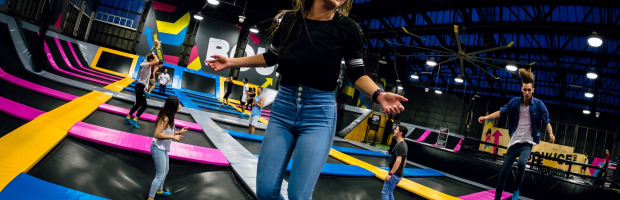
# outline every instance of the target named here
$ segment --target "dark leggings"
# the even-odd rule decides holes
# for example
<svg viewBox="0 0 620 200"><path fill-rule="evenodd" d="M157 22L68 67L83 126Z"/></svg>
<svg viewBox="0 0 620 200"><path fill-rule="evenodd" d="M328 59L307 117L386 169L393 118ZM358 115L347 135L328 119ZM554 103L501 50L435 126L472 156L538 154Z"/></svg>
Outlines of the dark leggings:
<svg viewBox="0 0 620 200"><path fill-rule="evenodd" d="M165 85L161 85L160 83L159 88L159 92L161 95L165 95L166 86Z"/></svg>
<svg viewBox="0 0 620 200"><path fill-rule="evenodd" d="M145 85L141 83L138 83L135 85L136 103L131 109L129 114L131 117L135 113L136 109L138 112L136 116L139 117L140 117L142 113L146 110L147 106L146 98L144 95L144 93Z"/></svg>

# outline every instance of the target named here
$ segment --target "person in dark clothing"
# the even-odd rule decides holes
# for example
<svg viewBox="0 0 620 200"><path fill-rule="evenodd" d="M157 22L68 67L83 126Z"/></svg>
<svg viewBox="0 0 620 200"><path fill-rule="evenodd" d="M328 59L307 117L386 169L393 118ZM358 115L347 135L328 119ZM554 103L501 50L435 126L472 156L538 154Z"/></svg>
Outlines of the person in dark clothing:
<svg viewBox="0 0 620 200"><path fill-rule="evenodd" d="M601 187L604 185L607 173L606 174L609 163L610 158L610 154L608 149L606 149L605 152L605 159L604 164L602 168L598 173L596 178L593 185Z"/></svg>
<svg viewBox="0 0 620 200"><path fill-rule="evenodd" d="M280 193L288 162L293 158L287 193L289 199L310 199L324 163L325 163L333 143L336 127L336 106L334 90L336 89L342 61L344 57L347 76L359 91L370 97L376 103L381 104L387 115L399 114L405 108L400 102L408 100L397 94L386 92L379 88L371 78L364 74L362 35L358 24L347 16L353 4L353 0L293 0L293 10L283 10L272 20L272 42L267 52L247 57L231 58L221 55L208 55L213 59L205 61L215 71L238 67L264 67L278 65L277 70L281 77L279 90L273 102L270 117L259 154L256 181L256 191L258 199L285 199Z"/></svg>
<svg viewBox="0 0 620 200"><path fill-rule="evenodd" d="M246 110L251 110L252 108L253 103L256 96L256 89L254 88L252 86L248 92L249 95L248 96L247 102L245 106L246 106Z"/></svg>
<svg viewBox="0 0 620 200"><path fill-rule="evenodd" d="M224 81L226 84L226 91L224 97L223 95L223 100L221 105L220 106L220 107L228 105L228 99L232 91L232 86L234 85L233 81L233 77L231 76L230 76Z"/></svg>
<svg viewBox="0 0 620 200"><path fill-rule="evenodd" d="M136 128L140 128L137 123L138 119L146 109L147 105L145 93L145 89L150 77L151 68L158 66L160 67L163 63L152 53L146 56L146 60L141 63L138 75L138 82L135 86L135 95L136 103L131 109L129 113L126 117L125 122L135 127ZM137 110L137 115L133 119L131 118Z"/></svg>
<svg viewBox="0 0 620 200"><path fill-rule="evenodd" d="M404 170L406 163L407 159L408 149L406 142L404 141L403 134L407 133L408 129L402 125L398 125L393 132L393 138L396 140L396 144L390 153L389 168L388 174L386 175L384 184L381 195L382 200L394 200L393 191L396 186L401 180L404 176Z"/></svg>

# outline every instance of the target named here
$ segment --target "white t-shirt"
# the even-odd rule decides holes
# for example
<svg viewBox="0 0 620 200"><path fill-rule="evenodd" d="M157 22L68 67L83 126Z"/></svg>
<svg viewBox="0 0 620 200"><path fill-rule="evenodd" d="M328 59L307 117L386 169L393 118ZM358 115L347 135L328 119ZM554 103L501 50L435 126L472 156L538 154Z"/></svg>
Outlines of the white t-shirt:
<svg viewBox="0 0 620 200"><path fill-rule="evenodd" d="M170 80L169 74L166 73L166 74L161 73L159 76L159 81L158 81L160 85L162 85L166 84L167 81Z"/></svg>
<svg viewBox="0 0 620 200"><path fill-rule="evenodd" d="M515 144L522 143L529 143L533 145L537 144L533 141L533 137L531 136L532 132L530 113L529 109L529 105L527 106L520 105L519 121L518 124L517 128L513 134L511 138L509 143L508 148Z"/></svg>
<svg viewBox="0 0 620 200"><path fill-rule="evenodd" d="M249 89L249 87L247 83L245 84L244 84L243 88L242 97L241 101L243 102L247 102L247 92Z"/></svg>
<svg viewBox="0 0 620 200"><path fill-rule="evenodd" d="M151 72L148 61L146 60L144 60L140 65L140 67L138 75L138 82L143 84L146 86L147 86L149 82L150 72Z"/></svg>

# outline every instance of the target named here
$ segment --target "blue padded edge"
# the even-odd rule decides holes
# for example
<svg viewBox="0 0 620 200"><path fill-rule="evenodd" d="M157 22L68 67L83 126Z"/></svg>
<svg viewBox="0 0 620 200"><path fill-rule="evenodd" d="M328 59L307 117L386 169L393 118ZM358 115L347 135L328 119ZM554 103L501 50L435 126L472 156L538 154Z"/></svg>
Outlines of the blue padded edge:
<svg viewBox="0 0 620 200"><path fill-rule="evenodd" d="M36 178L24 173L21 173L11 181L0 193L0 199L66 199L95 200L101 200L106 198L100 197L86 193L61 186L45 181Z"/></svg>
<svg viewBox="0 0 620 200"><path fill-rule="evenodd" d="M324 164L321 170L321 174L325 175L344 176L368 177L373 177L376 175L375 174L363 168L356 165L339 164L331 163L324 163ZM291 159L288 164L287 167L287 171L291 172L292 166L292 162L293 160ZM259 157L259 155L255 154L253 154L257 157Z"/></svg>
<svg viewBox="0 0 620 200"><path fill-rule="evenodd" d="M380 152L368 150L351 148L335 146L332 146L332 148L343 153L356 154L360 155L364 155L380 157L391 157L389 156L391 155Z"/></svg>
<svg viewBox="0 0 620 200"><path fill-rule="evenodd" d="M179 100L182 104L184 106L188 108L190 108L199 109L197 105L186 96L180 90L174 89L173 90L178 98L179 98Z"/></svg>
<svg viewBox="0 0 620 200"><path fill-rule="evenodd" d="M166 99L169 97L165 96L164 96L154 93L149 94L154 97L160 98L165 100ZM125 86L124 90L130 91L135 93L135 89L134 88L126 87Z"/></svg>
<svg viewBox="0 0 620 200"><path fill-rule="evenodd" d="M263 136L259 135L252 135L252 134L235 131L229 130L225 130L232 136L238 138L246 139L255 141L259 141L262 142L263 140Z"/></svg>
<svg viewBox="0 0 620 200"><path fill-rule="evenodd" d="M220 102L219 100L209 97L207 97L195 94L188 92L183 92L188 96L194 98L196 98L204 100L216 102Z"/></svg>
<svg viewBox="0 0 620 200"><path fill-rule="evenodd" d="M411 168L405 168L403 172L405 177L432 177L445 176L445 174L437 171L433 169L429 169ZM387 167L379 167L382 169L389 170L389 168Z"/></svg>

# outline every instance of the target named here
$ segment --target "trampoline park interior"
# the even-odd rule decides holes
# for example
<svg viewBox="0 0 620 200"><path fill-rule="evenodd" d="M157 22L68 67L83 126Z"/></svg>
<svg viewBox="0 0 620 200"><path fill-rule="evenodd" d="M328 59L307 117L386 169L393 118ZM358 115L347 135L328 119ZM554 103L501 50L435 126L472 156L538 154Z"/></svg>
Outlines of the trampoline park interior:
<svg viewBox="0 0 620 200"><path fill-rule="evenodd" d="M156 170L149 149L155 129L155 119L167 96L176 95L183 104L174 125L189 128L181 142L173 142L169 171L163 188L173 194L162 199L256 199L256 178L257 158L270 115L270 108L279 88L277 66L212 71L203 61L214 54L238 57L264 53L272 41L268 29L278 11L292 8L291 0L0 0L0 155L0 199L146 199ZM335 93L338 104L338 117L334 143L314 190L313 199L379 199L389 161L389 149L393 147L392 128L397 122L409 129L404 135L408 148L405 176L394 191L395 199L492 199L509 138L507 116L478 124L478 118L496 110L521 93L521 83L516 71L519 67L531 70L536 78L534 97L542 100L548 108L556 142L548 144L549 134L541 131L541 143L533 148L520 192L520 199L620 199L620 176L615 173L620 149L620 7L610 1L465 1L353 0L350 16L362 30L365 71L380 87L408 98L403 113L389 117L366 96L356 90L347 76L341 76ZM124 123L124 118L135 101L134 87L140 65L156 40L162 43L156 50L171 78L164 95L155 88L137 129ZM248 134L248 111L242 113L238 105L245 77L251 87L264 87L265 105L254 135ZM225 91L224 79L230 75L235 79L229 105L219 106ZM603 185L594 184L595 177L603 170L605 148L609 150L611 159ZM506 189L514 186L515 171L509 174ZM282 192L286 199L287 173ZM503 198L510 198L512 190L507 190Z"/></svg>

